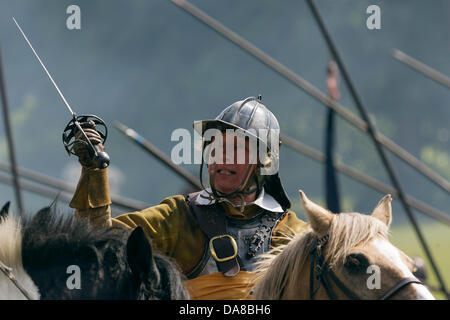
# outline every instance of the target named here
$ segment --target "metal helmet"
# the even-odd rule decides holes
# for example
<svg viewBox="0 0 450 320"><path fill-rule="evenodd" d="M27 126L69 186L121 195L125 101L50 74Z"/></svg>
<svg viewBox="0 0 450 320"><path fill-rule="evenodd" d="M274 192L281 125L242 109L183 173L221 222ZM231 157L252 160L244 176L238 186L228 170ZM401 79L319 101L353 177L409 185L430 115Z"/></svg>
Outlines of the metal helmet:
<svg viewBox="0 0 450 320"><path fill-rule="evenodd" d="M266 148L267 154L266 162L258 166L255 172L257 184L276 199L285 210L291 206L290 201L282 185L278 174L279 148L281 142L279 138L280 127L276 118L270 110L266 106L261 103L261 96L257 97L249 97L243 100L238 101L225 108L215 119L199 121L194 122L194 129L203 137L207 129L218 129L221 131L228 129L233 129L241 131L246 135L256 138L259 144L259 149L262 146ZM276 171L271 174L260 174L266 164L276 167Z"/></svg>

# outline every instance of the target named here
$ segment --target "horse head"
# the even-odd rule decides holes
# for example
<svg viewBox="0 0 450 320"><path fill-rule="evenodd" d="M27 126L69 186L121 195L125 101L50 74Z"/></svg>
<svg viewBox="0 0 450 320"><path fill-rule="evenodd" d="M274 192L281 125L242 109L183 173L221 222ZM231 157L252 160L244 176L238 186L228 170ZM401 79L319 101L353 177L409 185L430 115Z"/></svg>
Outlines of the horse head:
<svg viewBox="0 0 450 320"><path fill-rule="evenodd" d="M175 265L175 263L168 258L158 254L154 254L151 243L141 227L136 227L131 233L128 238L126 247L127 253L127 259L134 281L139 287L137 299L144 299L171 300L178 299L189 299L188 295L182 283L182 277Z"/></svg>
<svg viewBox="0 0 450 320"><path fill-rule="evenodd" d="M150 241L139 227L131 231L120 227L98 228L93 227L87 220L77 219L72 216L56 215L53 209L44 208L34 216L32 220L25 225L23 240L23 259L25 268L39 288L42 299L162 299L187 298L177 268L166 258L153 253Z"/></svg>
<svg viewBox="0 0 450 320"><path fill-rule="evenodd" d="M307 198L304 192L300 190L300 195L305 212L310 224L310 229L303 233L297 235L281 249L276 249L278 254L267 258L260 270L262 278L255 288L255 297L270 299L413 299L434 299L429 291L413 274L415 267L413 260L391 243L388 238L388 232L392 219L391 196L387 195L380 200L370 216L354 212L334 214Z"/></svg>

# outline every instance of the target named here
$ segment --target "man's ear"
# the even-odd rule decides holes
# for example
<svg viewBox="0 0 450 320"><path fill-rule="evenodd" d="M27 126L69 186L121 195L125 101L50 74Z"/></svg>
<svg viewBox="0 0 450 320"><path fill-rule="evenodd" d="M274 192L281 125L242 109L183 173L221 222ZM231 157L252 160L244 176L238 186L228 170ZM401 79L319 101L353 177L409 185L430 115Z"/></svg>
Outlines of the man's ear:
<svg viewBox="0 0 450 320"><path fill-rule="evenodd" d="M143 281L148 279L149 280L156 285L158 285L160 281L160 275L156 264L153 256L151 243L144 233L143 229L138 226L133 230L128 239L127 244L127 260L132 272L139 280Z"/></svg>

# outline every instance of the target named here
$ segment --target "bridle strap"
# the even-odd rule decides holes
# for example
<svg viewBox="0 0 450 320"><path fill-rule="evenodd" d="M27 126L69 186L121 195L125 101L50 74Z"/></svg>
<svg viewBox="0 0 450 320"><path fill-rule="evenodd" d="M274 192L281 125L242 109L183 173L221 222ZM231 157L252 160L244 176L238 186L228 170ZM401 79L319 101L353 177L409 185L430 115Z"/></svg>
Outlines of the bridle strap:
<svg viewBox="0 0 450 320"><path fill-rule="evenodd" d="M331 279L344 294L349 298L353 300L360 300L360 298L344 285L338 278L330 269L328 265L321 254L319 254L320 250L314 243L313 249L311 252L311 256L310 283L310 299L314 301L314 296L320 287L321 282L324 288L331 300L336 300L337 296L334 291L327 277L327 273ZM315 276L318 280L317 288L313 289L314 283L314 278ZM327 242L322 241L323 245ZM317 269L317 275L314 274Z"/></svg>
<svg viewBox="0 0 450 320"><path fill-rule="evenodd" d="M0 259L0 270L16 287L25 297L25 298L29 300L33 300L33 299L26 289L22 287L18 281L16 279L13 273L11 268L7 267Z"/></svg>
<svg viewBox="0 0 450 320"><path fill-rule="evenodd" d="M328 283L327 274L326 272L323 272L321 275L320 279L322 282L326 291L328 296L329 296L331 300L337 300L337 296L331 286L329 282Z"/></svg>
<svg viewBox="0 0 450 320"><path fill-rule="evenodd" d="M402 279L395 285L385 293L378 298L378 300L386 300L388 299L408 284L415 283L423 285L423 283L416 278L414 277L408 277Z"/></svg>
<svg viewBox="0 0 450 320"><path fill-rule="evenodd" d="M344 285L334 273L330 270L329 271L330 276L335 283L339 288L346 296L352 300L361 300L360 298Z"/></svg>
<svg viewBox="0 0 450 320"><path fill-rule="evenodd" d="M314 288L314 270L316 255L315 255L311 253L310 273L309 286L309 292L310 300L314 300L314 296L320 286L320 282L318 282L318 284L317 288Z"/></svg>

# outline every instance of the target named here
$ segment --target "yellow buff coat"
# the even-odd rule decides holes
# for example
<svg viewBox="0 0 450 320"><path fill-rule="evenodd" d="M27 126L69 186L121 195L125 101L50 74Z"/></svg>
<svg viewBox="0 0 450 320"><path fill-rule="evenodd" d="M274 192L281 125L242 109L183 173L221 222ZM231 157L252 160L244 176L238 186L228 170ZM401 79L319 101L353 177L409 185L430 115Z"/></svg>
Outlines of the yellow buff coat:
<svg viewBox="0 0 450 320"><path fill-rule="evenodd" d="M111 219L110 208L111 201L108 184L107 169L89 169L83 168L80 180L70 206L76 209L75 214L77 218L88 218L94 225L99 227L120 225L129 228L142 227L146 235L151 239L153 247L157 252L173 258L183 273L187 274L195 267L202 257L206 243L206 237L200 228L183 195L172 196L165 199L158 205L139 211L123 214ZM186 281L185 286L188 290L192 299L249 299L249 292L254 282L254 273L242 271L236 277L230 278L225 277L220 273L211 274ZM278 224L273 232L272 247L280 244L284 235L294 232L299 232L306 227L306 223L296 217L295 213L289 210L285 216ZM230 206L225 206L227 214L239 216L239 211ZM255 206L250 205L244 212L244 217L249 217L255 210Z"/></svg>

